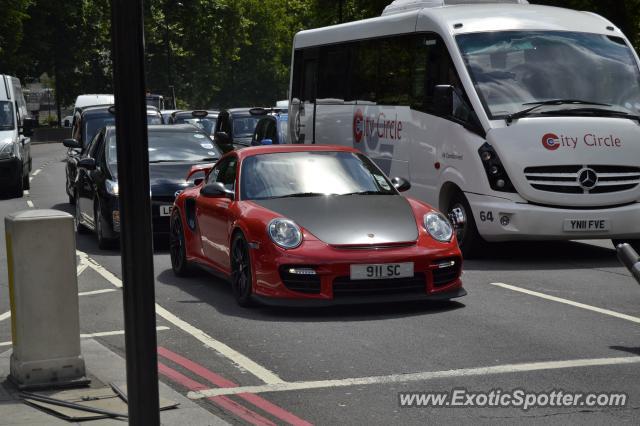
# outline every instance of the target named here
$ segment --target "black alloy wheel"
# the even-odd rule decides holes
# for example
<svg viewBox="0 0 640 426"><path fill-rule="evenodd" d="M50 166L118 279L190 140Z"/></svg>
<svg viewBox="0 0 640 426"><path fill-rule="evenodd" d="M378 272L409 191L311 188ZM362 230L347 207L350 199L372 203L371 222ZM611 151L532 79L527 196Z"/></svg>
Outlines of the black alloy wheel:
<svg viewBox="0 0 640 426"><path fill-rule="evenodd" d="M244 237L240 232L233 236L231 252L231 266L232 272L231 276L233 293L237 303L243 307L249 307L253 305L252 294L252 270L249 247Z"/></svg>
<svg viewBox="0 0 640 426"><path fill-rule="evenodd" d="M169 246L172 269L175 275L179 277L184 277L190 275L191 269L189 263L186 258L186 253L184 233L181 219L178 213L173 213L170 224Z"/></svg>
<svg viewBox="0 0 640 426"><path fill-rule="evenodd" d="M79 200L78 196L77 195L72 199L76 201L74 202L75 206L75 214L74 221L76 232L79 234L87 234L89 230L86 226L82 224L80 207Z"/></svg>
<svg viewBox="0 0 640 426"><path fill-rule="evenodd" d="M95 205L94 212L94 217L95 231L97 236L98 244L99 249L104 250L109 249L113 247L113 240L109 239L104 236L103 221L101 210L100 202L98 200Z"/></svg>
<svg viewBox="0 0 640 426"><path fill-rule="evenodd" d="M17 173L17 178L15 184L13 188L12 195L15 198L22 198L24 195L24 181L23 170L21 166L20 170L21 171Z"/></svg>

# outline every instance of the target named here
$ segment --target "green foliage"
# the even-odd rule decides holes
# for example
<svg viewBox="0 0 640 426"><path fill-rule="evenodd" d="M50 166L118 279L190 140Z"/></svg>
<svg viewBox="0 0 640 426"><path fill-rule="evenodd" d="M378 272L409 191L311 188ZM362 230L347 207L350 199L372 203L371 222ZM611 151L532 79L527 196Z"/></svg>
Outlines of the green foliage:
<svg viewBox="0 0 640 426"><path fill-rule="evenodd" d="M378 16L391 0L145 0L145 29L147 86L150 91L170 97L170 86L174 86L179 106L199 108L234 106L268 105L287 97L292 41L296 31ZM55 79L57 93L63 104L70 104L79 93L111 93L110 24L109 0L79 0L68 2L49 0L0 0L0 72L16 75L24 80L37 77L45 72ZM634 44L639 44L640 0L531 0L536 3L593 11L608 18L621 27Z"/></svg>

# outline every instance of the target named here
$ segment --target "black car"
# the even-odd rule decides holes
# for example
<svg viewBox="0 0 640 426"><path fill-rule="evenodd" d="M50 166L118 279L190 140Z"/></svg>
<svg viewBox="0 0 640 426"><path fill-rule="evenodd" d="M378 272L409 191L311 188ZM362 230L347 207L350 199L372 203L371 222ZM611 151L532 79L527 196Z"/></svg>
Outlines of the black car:
<svg viewBox="0 0 640 426"><path fill-rule="evenodd" d="M287 110L281 109L273 109L267 115L260 119L256 126L251 143L252 146L278 144L284 144L288 143L288 114Z"/></svg>
<svg viewBox="0 0 640 426"><path fill-rule="evenodd" d="M171 126L153 125L148 127L149 147L149 168L152 208L152 216L154 235L167 236L169 231L169 220L174 200L178 193L191 185L185 180L187 175L193 165L214 162L222 155L207 134L191 125L177 125ZM109 126L100 130L83 156L79 159L77 178L75 183L76 205L76 225L79 233L90 230L97 233L99 248L107 248L117 241L120 229L119 195L115 126Z"/></svg>
<svg viewBox="0 0 640 426"><path fill-rule="evenodd" d="M222 148L225 152L251 145L252 138L258 121L268 113L268 110L264 108L235 108L233 109L223 110L219 113L214 133L214 140L217 146Z"/></svg>
<svg viewBox="0 0 640 426"><path fill-rule="evenodd" d="M201 128L208 134L213 135L216 126L218 115L218 111L196 110L190 111L174 111L169 117L167 124L191 124Z"/></svg>
<svg viewBox="0 0 640 426"><path fill-rule="evenodd" d="M114 106L92 106L76 111L73 119L72 138L63 141L64 146L68 147L66 166L66 190L70 204L75 203L74 186L76 175L77 161L85 154L89 144L93 139L99 129L106 126L115 124L115 110ZM162 124L162 117L158 109L154 107L147 107L147 123L153 125L158 124Z"/></svg>

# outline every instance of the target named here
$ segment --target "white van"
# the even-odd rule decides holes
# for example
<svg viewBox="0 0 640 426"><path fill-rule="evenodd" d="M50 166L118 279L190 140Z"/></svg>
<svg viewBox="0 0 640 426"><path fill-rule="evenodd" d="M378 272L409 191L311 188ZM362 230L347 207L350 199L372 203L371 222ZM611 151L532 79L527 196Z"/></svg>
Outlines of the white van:
<svg viewBox="0 0 640 426"><path fill-rule="evenodd" d="M524 0L483 1L459 0L397 0L387 8L381 17L298 33L294 40L290 94L290 138L295 143L336 144L354 146L370 155L388 175L408 178L412 184L411 194L447 212L454 212L466 222L457 232L460 244L466 256L476 251L482 241L604 239L623 240L639 246L640 234L640 74L638 57L623 33L610 22L595 14L529 4Z"/></svg>
<svg viewBox="0 0 640 426"><path fill-rule="evenodd" d="M77 111L90 106L113 105L115 102L115 98L113 94L84 94L77 97L74 106L74 113Z"/></svg>
<svg viewBox="0 0 640 426"><path fill-rule="evenodd" d="M20 82L18 78L0 74L0 192L16 197L22 197L24 189L29 189L29 174L32 166L30 137L35 124L34 120L28 117L28 113Z"/></svg>

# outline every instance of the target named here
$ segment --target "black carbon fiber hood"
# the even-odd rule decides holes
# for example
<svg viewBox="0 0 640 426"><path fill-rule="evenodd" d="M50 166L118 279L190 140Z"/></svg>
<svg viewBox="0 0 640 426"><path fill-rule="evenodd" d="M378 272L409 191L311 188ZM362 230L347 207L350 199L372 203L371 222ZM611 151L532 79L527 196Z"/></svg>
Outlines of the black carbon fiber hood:
<svg viewBox="0 0 640 426"><path fill-rule="evenodd" d="M407 200L400 195L350 195L346 196L327 196L296 198L285 198L265 200L253 200L252 202L292 220L329 245L373 245L393 243L410 242L417 240L418 232L413 212Z"/></svg>

